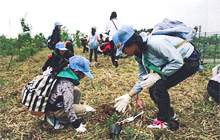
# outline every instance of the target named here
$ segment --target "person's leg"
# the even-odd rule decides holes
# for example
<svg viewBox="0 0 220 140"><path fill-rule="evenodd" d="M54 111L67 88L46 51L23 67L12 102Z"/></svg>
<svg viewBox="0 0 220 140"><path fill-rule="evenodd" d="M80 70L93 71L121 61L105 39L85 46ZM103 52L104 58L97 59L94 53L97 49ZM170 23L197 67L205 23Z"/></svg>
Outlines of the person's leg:
<svg viewBox="0 0 220 140"><path fill-rule="evenodd" d="M74 105L73 103L74 110L77 115L81 115L85 113L86 111L85 107L81 104L79 104L81 94L81 90L77 87L75 85L74 90L74 95L73 93L74 99Z"/></svg>
<svg viewBox="0 0 220 140"><path fill-rule="evenodd" d="M198 70L199 62L200 61L186 61L182 68L177 71L177 72L170 76L165 80L158 80L154 85L154 86L149 89L150 95L152 99L158 107L159 111L157 116L158 120L165 121L169 121L170 117L172 117L174 114L173 108L170 105L170 98L167 90L172 87L176 85L187 78L188 77L192 75Z"/></svg>
<svg viewBox="0 0 220 140"><path fill-rule="evenodd" d="M93 49L90 49L90 62L92 62Z"/></svg>
<svg viewBox="0 0 220 140"><path fill-rule="evenodd" d="M113 40L110 41L111 51L110 52L112 64L114 65L115 61L115 53L114 48L115 50L114 45L114 44Z"/></svg>
<svg viewBox="0 0 220 140"><path fill-rule="evenodd" d="M73 93L74 100L74 104L79 104L81 93L81 91L78 87L74 86L74 95Z"/></svg>
<svg viewBox="0 0 220 140"><path fill-rule="evenodd" d="M83 53L85 53L86 48L87 47L83 46Z"/></svg>
<svg viewBox="0 0 220 140"><path fill-rule="evenodd" d="M46 116L49 118L55 119L62 123L63 124L68 124L69 122L68 113L66 113L64 109L62 109L58 110L53 112L54 111L47 111ZM76 115L82 115L86 113L86 108L81 104L73 104L74 112L75 110Z"/></svg>
<svg viewBox="0 0 220 140"><path fill-rule="evenodd" d="M56 111L47 111L46 114L47 117L50 118L57 120L58 120L64 124L68 124L69 122L69 118L67 117L68 115L69 114L65 113L64 109L60 109Z"/></svg>
<svg viewBox="0 0 220 140"><path fill-rule="evenodd" d="M207 91L209 95L213 98L215 102L220 103L220 83L216 82L218 81L210 80L207 86Z"/></svg>
<svg viewBox="0 0 220 140"><path fill-rule="evenodd" d="M97 49L98 48L94 49L94 58L97 63Z"/></svg>
<svg viewBox="0 0 220 140"><path fill-rule="evenodd" d="M170 98L167 90L164 86L165 83L166 85L166 81L164 80L159 80L159 81L155 83L155 85L151 88L149 90L151 98L155 103L155 105L156 103L158 108L159 110L159 111L157 115L157 119L163 121L167 122L169 118L173 116L174 114L174 112L171 106L170 105Z"/></svg>
<svg viewBox="0 0 220 140"><path fill-rule="evenodd" d="M79 115L85 114L86 110L84 106L81 104L79 104L81 93L81 92L79 88L75 86L74 89L73 95L74 99L74 102L73 107L76 114ZM59 109L61 110L53 111L55 112L49 111L46 113L46 116L50 118L57 119L63 123L64 124L70 123L69 122L68 115L69 114L65 113L64 109Z"/></svg>

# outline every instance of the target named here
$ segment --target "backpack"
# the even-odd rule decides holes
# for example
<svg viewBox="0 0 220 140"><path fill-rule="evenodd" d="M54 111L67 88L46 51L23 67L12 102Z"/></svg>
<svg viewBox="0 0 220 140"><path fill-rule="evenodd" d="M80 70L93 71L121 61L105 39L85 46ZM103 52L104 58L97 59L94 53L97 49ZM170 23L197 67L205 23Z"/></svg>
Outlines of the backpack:
<svg viewBox="0 0 220 140"><path fill-rule="evenodd" d="M67 46L67 44L72 42L70 41L65 41L63 42L65 46L66 48Z"/></svg>
<svg viewBox="0 0 220 140"><path fill-rule="evenodd" d="M90 49L94 49L97 48L98 44L96 34L93 36L91 33L89 40L89 45Z"/></svg>
<svg viewBox="0 0 220 140"><path fill-rule="evenodd" d="M151 34L154 35L167 35L176 36L181 38L185 40L192 41L196 34L196 30L189 27L182 22L180 21L170 21L169 19L165 18L162 22L155 25L153 30Z"/></svg>
<svg viewBox="0 0 220 140"><path fill-rule="evenodd" d="M46 43L48 48L52 50L54 49L54 45L55 46L53 41L52 40L52 35L51 35L47 38Z"/></svg>
<svg viewBox="0 0 220 140"><path fill-rule="evenodd" d="M51 92L53 89L57 80L57 79L54 78L53 79L51 74L47 74L49 75L39 75L35 77L34 78L33 80L29 82L23 87L22 92L22 103L27 107L31 114L37 116L41 116L45 113L48 101L48 100L50 97Z"/></svg>
<svg viewBox="0 0 220 140"><path fill-rule="evenodd" d="M178 48L184 44L185 43L189 42L194 46L191 42L196 35L196 30L189 27L182 22L180 21L170 21L169 19L165 18L162 22L155 25L153 31L150 33L153 35L166 35L175 36L184 39L181 43L174 47ZM189 59L194 60L199 59L201 55L201 53L195 48L192 55L191 55Z"/></svg>

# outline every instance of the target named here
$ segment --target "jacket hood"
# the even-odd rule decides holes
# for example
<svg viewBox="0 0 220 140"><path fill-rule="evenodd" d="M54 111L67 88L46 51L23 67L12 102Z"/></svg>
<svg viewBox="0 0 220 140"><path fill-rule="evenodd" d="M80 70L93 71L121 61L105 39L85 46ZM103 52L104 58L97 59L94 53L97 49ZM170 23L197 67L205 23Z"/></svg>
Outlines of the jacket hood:
<svg viewBox="0 0 220 140"><path fill-rule="evenodd" d="M59 77L68 78L72 80L73 80L74 85L79 85L80 83L78 78L75 74L70 68L66 67L56 76Z"/></svg>

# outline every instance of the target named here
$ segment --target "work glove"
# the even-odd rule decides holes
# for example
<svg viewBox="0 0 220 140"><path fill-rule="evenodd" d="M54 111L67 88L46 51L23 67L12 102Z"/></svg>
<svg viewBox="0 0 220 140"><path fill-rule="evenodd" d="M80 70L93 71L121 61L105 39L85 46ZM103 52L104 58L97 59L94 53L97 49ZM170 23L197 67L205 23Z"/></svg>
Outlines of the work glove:
<svg viewBox="0 0 220 140"><path fill-rule="evenodd" d="M96 110L92 107L88 105L84 104L83 106L85 107L87 113L88 112L95 112Z"/></svg>
<svg viewBox="0 0 220 140"><path fill-rule="evenodd" d="M128 93L115 99L115 101L118 101L114 106L118 112L124 112L125 111L128 104L129 104L129 100L131 99L130 95Z"/></svg>
<svg viewBox="0 0 220 140"><path fill-rule="evenodd" d="M157 73L149 73L151 74L147 74L146 76L143 76L144 81L140 83L142 88L144 89L152 87L159 79L161 79L160 75Z"/></svg>
<svg viewBox="0 0 220 140"><path fill-rule="evenodd" d="M85 132L87 129L84 127L87 125L79 124L81 125L77 128L76 129L77 132L82 133L80 132Z"/></svg>
<svg viewBox="0 0 220 140"><path fill-rule="evenodd" d="M52 74L51 73L53 69L52 67L48 66L47 68L43 73L44 76L48 76Z"/></svg>

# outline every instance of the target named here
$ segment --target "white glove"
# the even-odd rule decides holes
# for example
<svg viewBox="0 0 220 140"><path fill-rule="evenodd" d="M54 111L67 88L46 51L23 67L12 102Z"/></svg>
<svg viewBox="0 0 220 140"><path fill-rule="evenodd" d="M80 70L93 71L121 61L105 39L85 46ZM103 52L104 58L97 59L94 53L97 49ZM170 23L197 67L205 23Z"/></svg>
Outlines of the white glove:
<svg viewBox="0 0 220 140"><path fill-rule="evenodd" d="M81 125L77 128L76 129L77 132L82 133L80 132L85 132L87 129L84 127L87 125L79 124Z"/></svg>
<svg viewBox="0 0 220 140"><path fill-rule="evenodd" d="M115 99L115 101L118 101L114 106L118 112L122 112L120 111L124 112L125 111L128 104L129 104L129 100L131 99L130 95L128 93Z"/></svg>
<svg viewBox="0 0 220 140"><path fill-rule="evenodd" d="M88 105L84 104L83 106L85 107L87 113L88 112L95 112L96 110L92 107Z"/></svg>
<svg viewBox="0 0 220 140"><path fill-rule="evenodd" d="M161 79L160 75L157 73L149 73L151 74L147 74L146 76L143 76L143 79L146 79L144 81L140 83L142 88L144 89L152 87L159 79Z"/></svg>
<svg viewBox="0 0 220 140"><path fill-rule="evenodd" d="M43 73L44 76L47 76L51 74L51 71L54 69L52 67L48 66L47 68Z"/></svg>

